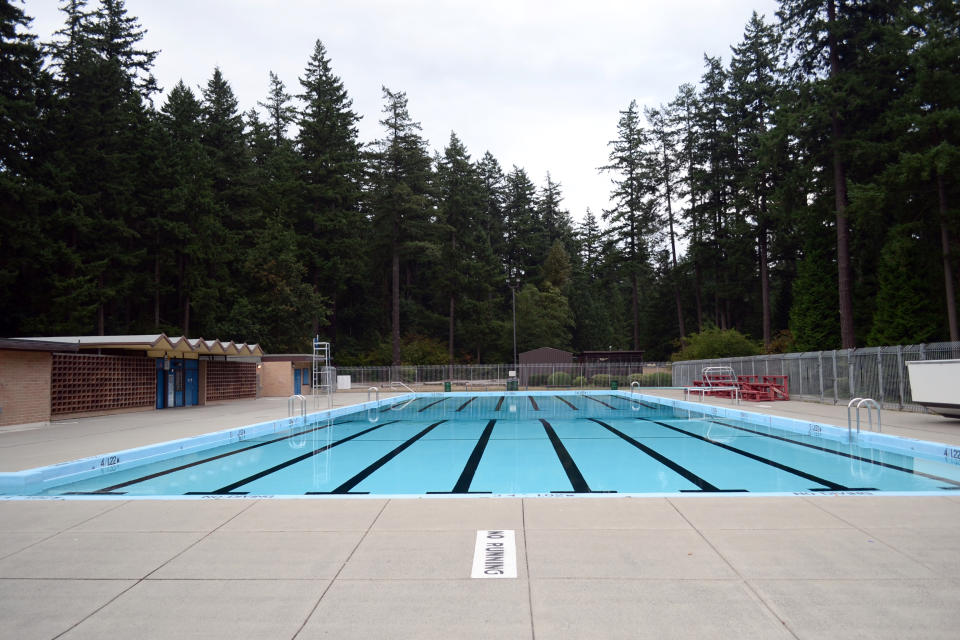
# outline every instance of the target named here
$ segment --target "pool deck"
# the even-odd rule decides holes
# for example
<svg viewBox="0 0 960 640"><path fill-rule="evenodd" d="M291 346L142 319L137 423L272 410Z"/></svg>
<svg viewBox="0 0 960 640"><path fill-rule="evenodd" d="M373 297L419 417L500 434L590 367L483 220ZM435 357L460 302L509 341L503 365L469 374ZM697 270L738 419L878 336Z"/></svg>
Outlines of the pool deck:
<svg viewBox="0 0 960 640"><path fill-rule="evenodd" d="M7 638L358 638L957 638L960 619L960 494L930 497L824 495L787 497L311 499L107 500L0 500L0 637ZM11 471L287 416L286 398L72 420L36 428L0 428L0 470ZM470 579L477 529L516 530L518 579ZM923 414L883 411L883 432L960 445L960 422ZM846 427L846 407L784 401L763 406L747 403L738 407ZM336 394L336 405L366 401L366 394ZM729 406L730 400L709 399L705 402Z"/></svg>

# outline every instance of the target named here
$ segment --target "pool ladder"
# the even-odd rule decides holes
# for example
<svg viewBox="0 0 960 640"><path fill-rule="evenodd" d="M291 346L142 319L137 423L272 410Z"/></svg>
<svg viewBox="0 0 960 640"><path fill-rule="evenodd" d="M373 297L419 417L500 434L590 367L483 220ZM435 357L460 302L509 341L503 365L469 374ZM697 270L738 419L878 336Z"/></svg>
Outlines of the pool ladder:
<svg viewBox="0 0 960 640"><path fill-rule="evenodd" d="M848 427L848 435L851 440L853 439L853 423L851 415L851 409L856 409L856 432L858 437L860 432L860 411L861 407L866 407L869 426L871 431L873 430L873 423L872 416L875 409L877 417L877 426L876 431L881 433L881 409L879 404L874 400L870 398L861 398L857 397L850 400L847 407Z"/></svg>

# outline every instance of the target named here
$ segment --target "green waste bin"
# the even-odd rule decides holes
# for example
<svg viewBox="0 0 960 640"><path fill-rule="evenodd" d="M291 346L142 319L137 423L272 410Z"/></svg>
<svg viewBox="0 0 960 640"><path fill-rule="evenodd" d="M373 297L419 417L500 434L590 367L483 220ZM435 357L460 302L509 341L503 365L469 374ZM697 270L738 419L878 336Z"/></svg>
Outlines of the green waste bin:
<svg viewBox="0 0 960 640"><path fill-rule="evenodd" d="M616 380L611 380L611 390L618 390L618 381Z"/></svg>
<svg viewBox="0 0 960 640"><path fill-rule="evenodd" d="M518 391L518 380L514 379L510 380L507 380L507 391Z"/></svg>
<svg viewBox="0 0 960 640"><path fill-rule="evenodd" d="M451 392L451 382L444 382L444 392Z"/></svg>

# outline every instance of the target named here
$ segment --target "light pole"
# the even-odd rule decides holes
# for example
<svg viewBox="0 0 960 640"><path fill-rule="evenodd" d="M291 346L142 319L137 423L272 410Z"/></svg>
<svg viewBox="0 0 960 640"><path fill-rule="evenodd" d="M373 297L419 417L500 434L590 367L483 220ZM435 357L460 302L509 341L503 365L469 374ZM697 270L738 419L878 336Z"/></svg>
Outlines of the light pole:
<svg viewBox="0 0 960 640"><path fill-rule="evenodd" d="M512 298L513 331L513 351L514 369L516 372L518 368L517 353L516 322L516 305L515 292L518 285L518 278L515 276L511 276L507 281L508 286L511 288Z"/></svg>

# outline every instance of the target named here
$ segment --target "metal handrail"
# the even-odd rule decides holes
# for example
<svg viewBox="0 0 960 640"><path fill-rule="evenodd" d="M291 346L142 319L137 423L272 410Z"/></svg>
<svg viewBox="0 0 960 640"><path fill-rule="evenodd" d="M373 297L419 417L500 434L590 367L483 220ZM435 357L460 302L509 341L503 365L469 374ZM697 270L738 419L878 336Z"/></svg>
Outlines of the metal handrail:
<svg viewBox="0 0 960 640"><path fill-rule="evenodd" d="M394 381L392 382L391 383L391 387L396 387L394 386L398 385L404 388L409 392L411 393L415 393L414 390L407 385L401 381Z"/></svg>
<svg viewBox="0 0 960 640"><path fill-rule="evenodd" d="M369 403L370 399L370 395L371 391L375 392L376 396L376 400L379 406L380 396L380 392L379 388L375 386L372 386L368 388L367 402L368 401Z"/></svg>
<svg viewBox="0 0 960 640"><path fill-rule="evenodd" d="M288 397L288 417L294 417L296 413L295 410L295 401L300 400L300 415L305 417L307 412L306 403L306 399L303 395L295 394Z"/></svg>
<svg viewBox="0 0 960 640"><path fill-rule="evenodd" d="M875 409L877 414L877 432L882 432L881 417L881 407L876 401L870 398L862 398L858 397L850 400L847 407L848 427L848 438L853 439L853 425L851 415L851 408L856 408L856 420L857 434L859 437L860 431L860 408L866 404L867 414L870 430L873 431L873 423L872 419L873 409Z"/></svg>
<svg viewBox="0 0 960 640"><path fill-rule="evenodd" d="M631 394L635 393L634 392L634 388L638 389L639 391L641 384L637 381L635 380L631 382L630 389Z"/></svg>

